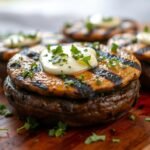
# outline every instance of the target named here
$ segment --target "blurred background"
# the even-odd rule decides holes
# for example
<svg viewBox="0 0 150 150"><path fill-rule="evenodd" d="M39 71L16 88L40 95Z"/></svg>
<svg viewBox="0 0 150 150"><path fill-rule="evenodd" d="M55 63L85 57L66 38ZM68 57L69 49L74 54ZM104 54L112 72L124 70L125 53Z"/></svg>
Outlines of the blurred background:
<svg viewBox="0 0 150 150"><path fill-rule="evenodd" d="M47 31L55 31L53 32L59 31L63 24L63 23L68 22L97 13L104 15L116 16L127 17L135 19L142 23L149 23L150 21L150 0L0 0L0 33L10 32L14 32L24 30L32 30L37 29Z"/></svg>

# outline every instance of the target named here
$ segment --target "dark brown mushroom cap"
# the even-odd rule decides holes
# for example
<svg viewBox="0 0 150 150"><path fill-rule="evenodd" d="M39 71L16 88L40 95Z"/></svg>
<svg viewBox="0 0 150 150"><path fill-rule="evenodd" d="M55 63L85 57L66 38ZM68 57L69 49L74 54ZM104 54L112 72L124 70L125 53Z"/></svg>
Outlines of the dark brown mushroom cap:
<svg viewBox="0 0 150 150"><path fill-rule="evenodd" d="M35 45L40 44L44 45L53 44L51 45L55 44L67 42L65 38L62 34L54 34L50 32L39 32L41 36L41 40L38 42L34 42L33 44L25 46L26 47L11 48L7 48L4 44L2 39L0 42L0 61L4 61L7 62L11 57L25 48L34 46Z"/></svg>
<svg viewBox="0 0 150 150"><path fill-rule="evenodd" d="M85 21L78 21L74 23L69 26L64 26L63 31L64 35L74 40L79 41L102 41L107 40L113 36L120 33L127 33L136 32L138 28L138 26L137 22L134 21L129 19L122 19L120 24L117 26L109 28L99 27L97 27L91 30L92 31L87 30L86 26L85 25Z"/></svg>
<svg viewBox="0 0 150 150"><path fill-rule="evenodd" d="M108 42L108 45L112 45L110 44L115 43L121 48L125 48L123 49L130 53L134 54L139 60L142 60L150 62L150 45L147 45L143 43L138 42L136 39L136 34L130 33L131 34L127 33L129 34L121 34L113 36Z"/></svg>

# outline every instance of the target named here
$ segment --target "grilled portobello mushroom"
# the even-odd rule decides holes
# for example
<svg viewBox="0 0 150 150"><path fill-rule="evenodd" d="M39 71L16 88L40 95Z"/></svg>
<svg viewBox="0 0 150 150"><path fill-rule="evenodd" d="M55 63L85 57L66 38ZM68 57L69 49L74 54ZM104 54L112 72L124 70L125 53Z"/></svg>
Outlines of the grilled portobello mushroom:
<svg viewBox="0 0 150 150"><path fill-rule="evenodd" d="M1 80L3 81L3 80L6 76L7 75L6 68L8 60L14 55L24 49L28 47L31 47L35 45L40 44L40 43L44 45L51 44L57 44L62 42L66 42L66 39L62 36L64 35L58 34L54 34L45 32L41 32L25 33L20 32L20 33L13 34L9 35L4 38L1 39L0 46L0 65L1 63L0 71L4 73L0 75Z"/></svg>
<svg viewBox="0 0 150 150"><path fill-rule="evenodd" d="M96 15L90 17L85 20L78 21L73 23L74 24L68 24L64 25L63 30L64 35L67 37L76 41L90 41L88 42L99 41L104 42L106 41L113 36L120 33L127 33L136 32L138 28L138 26L137 22L134 21L129 19L123 19L116 17L101 17Z"/></svg>
<svg viewBox="0 0 150 150"><path fill-rule="evenodd" d="M7 66L8 76L4 84L5 95L7 96L10 103L21 116L31 116L36 118L45 123L55 123L60 120L71 126L83 126L112 121L128 112L131 107L135 104L139 94L139 83L138 79L141 72L141 67L139 61L132 55L122 50L118 49L115 51L108 47L98 44L82 43L84 44L77 43L67 44L59 45L59 49L64 48L66 46L76 48L80 47L87 51L90 48L96 52L96 58L98 62L97 66L94 67L88 66L88 69L70 74L57 74L46 71L40 58L44 50L48 51L48 53L54 52L58 47L55 49L51 48L51 52L43 46L36 46L29 49L25 52L22 52L17 54L11 58ZM61 67L65 69L65 65ZM44 57L48 57L45 54Z"/></svg>
<svg viewBox="0 0 150 150"><path fill-rule="evenodd" d="M141 63L142 67L141 84L142 82L143 87L150 88L150 42L149 44L142 41L138 38L140 36L141 39L141 34L145 34L143 31L142 33L132 34L122 34L116 35L113 37L108 41L108 45L112 45L110 44L115 43L121 48L122 48L130 53L134 54ZM145 40L147 39L148 41L148 39L147 35L146 38L144 35ZM146 31L146 35L148 34L150 37L150 33L147 33Z"/></svg>

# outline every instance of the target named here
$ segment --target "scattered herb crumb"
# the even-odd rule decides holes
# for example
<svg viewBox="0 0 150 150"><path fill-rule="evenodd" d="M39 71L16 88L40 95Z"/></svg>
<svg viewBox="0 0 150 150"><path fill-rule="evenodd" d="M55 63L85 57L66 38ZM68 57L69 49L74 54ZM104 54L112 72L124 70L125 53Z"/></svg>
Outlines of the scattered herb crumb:
<svg viewBox="0 0 150 150"><path fill-rule="evenodd" d="M12 111L11 113L8 109L4 104L0 104L0 115L7 117L14 115L12 113Z"/></svg>
<svg viewBox="0 0 150 150"><path fill-rule="evenodd" d="M17 133L21 133L21 131L25 130L23 129L28 130L32 130L38 127L39 125L39 124L34 118L28 117L27 118L27 119L23 126L21 126L21 127L17 129Z"/></svg>
<svg viewBox="0 0 150 150"><path fill-rule="evenodd" d="M133 114L129 116L129 118L130 120L135 121L136 118Z"/></svg>
<svg viewBox="0 0 150 150"><path fill-rule="evenodd" d="M83 81L85 77L85 76L81 74L79 77L80 80Z"/></svg>
<svg viewBox="0 0 150 150"><path fill-rule="evenodd" d="M111 52L116 53L118 48L118 45L114 43L111 45Z"/></svg>
<svg viewBox="0 0 150 150"><path fill-rule="evenodd" d="M117 138L113 138L112 141L114 143L119 143L120 141L121 140Z"/></svg>
<svg viewBox="0 0 150 150"><path fill-rule="evenodd" d="M104 135L98 135L94 133L90 136L88 137L87 137L84 143L86 144L90 144L94 142L101 141L105 141L106 140L106 136Z"/></svg>
<svg viewBox="0 0 150 150"><path fill-rule="evenodd" d="M95 25L93 23L92 24L88 18L85 23L85 26L89 33L90 32L95 28Z"/></svg>
<svg viewBox="0 0 150 150"><path fill-rule="evenodd" d="M64 135L66 131L67 127L68 126L64 123L60 122L58 122L57 126L52 129L49 130L48 133L49 136L59 137Z"/></svg>
<svg viewBox="0 0 150 150"><path fill-rule="evenodd" d="M146 33L150 32L150 28L147 26L144 27L144 32L148 32Z"/></svg>
<svg viewBox="0 0 150 150"><path fill-rule="evenodd" d="M146 117L145 120L145 121L150 122L150 117Z"/></svg>
<svg viewBox="0 0 150 150"><path fill-rule="evenodd" d="M72 86L76 83L72 80L65 79L64 84L65 82L65 86Z"/></svg>

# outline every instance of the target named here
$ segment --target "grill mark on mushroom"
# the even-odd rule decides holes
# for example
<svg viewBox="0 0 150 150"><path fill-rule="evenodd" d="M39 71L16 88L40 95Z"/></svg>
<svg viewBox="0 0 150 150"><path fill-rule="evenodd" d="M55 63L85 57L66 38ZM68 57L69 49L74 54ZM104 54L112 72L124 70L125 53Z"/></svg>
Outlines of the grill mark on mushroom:
<svg viewBox="0 0 150 150"><path fill-rule="evenodd" d="M120 86L122 83L122 78L116 74L114 74L114 73L109 71L102 68L96 67L98 68L95 68L91 70L90 71L96 75L99 76L106 78L108 80L109 80L115 84L115 86Z"/></svg>
<svg viewBox="0 0 150 150"><path fill-rule="evenodd" d="M103 51L96 51L101 55L99 56L103 56L109 59L114 59L119 60L122 64L127 65L131 67L138 69L136 70L141 70L141 66L136 62L134 62L130 60L117 56Z"/></svg>
<svg viewBox="0 0 150 150"><path fill-rule="evenodd" d="M97 96L97 95L93 90L91 86L86 84L87 83L84 83L80 80L73 76L66 75L64 79L63 77L59 76L64 82L67 81L71 81L74 83L70 86L72 86L77 89L81 96L81 98L88 98L86 97L92 98Z"/></svg>

